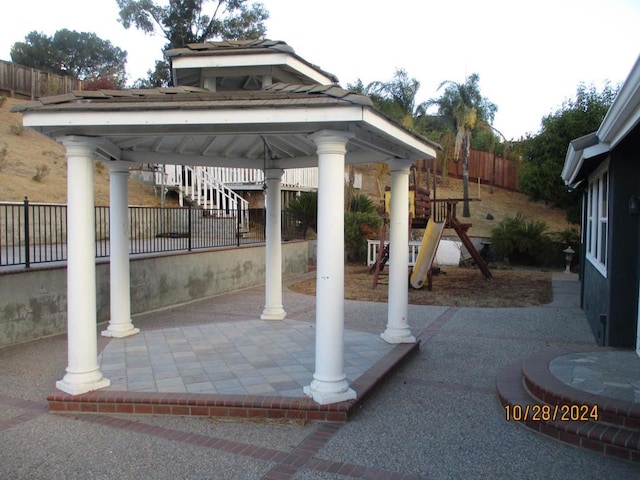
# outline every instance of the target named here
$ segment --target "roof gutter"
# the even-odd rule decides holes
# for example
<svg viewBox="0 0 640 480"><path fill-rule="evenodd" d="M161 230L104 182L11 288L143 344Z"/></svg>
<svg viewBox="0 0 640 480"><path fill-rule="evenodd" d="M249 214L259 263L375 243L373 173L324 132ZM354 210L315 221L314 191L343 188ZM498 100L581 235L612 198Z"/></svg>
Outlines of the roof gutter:
<svg viewBox="0 0 640 480"><path fill-rule="evenodd" d="M584 179L586 161L609 153L640 123L640 58L639 56L628 77L618 93L597 131L571 141L568 148L561 176L565 184L571 188L576 188Z"/></svg>

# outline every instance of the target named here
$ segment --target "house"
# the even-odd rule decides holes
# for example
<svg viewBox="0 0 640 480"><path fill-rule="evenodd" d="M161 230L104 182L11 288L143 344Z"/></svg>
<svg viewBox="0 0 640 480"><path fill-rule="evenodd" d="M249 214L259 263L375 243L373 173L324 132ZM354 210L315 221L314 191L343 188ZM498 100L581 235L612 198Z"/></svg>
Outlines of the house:
<svg viewBox="0 0 640 480"><path fill-rule="evenodd" d="M97 362L95 242L93 180L93 160L98 157L110 166L110 292L111 320L103 336L121 338L140 333L131 320L127 213L129 172L132 166L143 164L167 164L262 169L266 187L265 304L260 319L274 321L285 319L287 313L282 294L282 248L281 229L282 177L286 169L318 167L318 219L316 293L316 371L303 393L322 405L356 398L344 373L344 174L346 165L385 162L390 166L392 191L390 232L389 297L386 328L380 338L389 343L417 343L408 324L408 262L407 253L409 222L407 213L410 167L416 160L436 158L437 145L396 123L377 110L368 97L350 92L333 83L334 77L299 57L286 43L280 41L254 40L191 45L166 52L172 63L175 87L165 88L76 92L37 100L13 108L22 113L24 125L61 142L66 148L68 195L68 247L67 280L68 368L56 387L72 396L109 386L109 380L103 376Z"/></svg>
<svg viewBox="0 0 640 480"><path fill-rule="evenodd" d="M597 131L574 140L570 143L561 176L568 187L582 193L582 241L581 256L582 306L599 345L617 347L635 347L640 356L640 321L638 304L640 299L640 172L640 61L639 57Z"/></svg>

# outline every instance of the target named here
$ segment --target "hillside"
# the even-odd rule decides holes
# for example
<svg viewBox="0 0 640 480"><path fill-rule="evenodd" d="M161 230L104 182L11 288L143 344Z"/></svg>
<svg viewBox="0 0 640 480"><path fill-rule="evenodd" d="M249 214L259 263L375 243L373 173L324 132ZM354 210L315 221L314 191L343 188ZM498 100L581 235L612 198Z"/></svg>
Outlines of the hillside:
<svg viewBox="0 0 640 480"><path fill-rule="evenodd" d="M18 113L10 113L10 107L24 101L8 97L0 107L0 201L22 201L26 195L33 202L56 203L66 203L66 163L64 147L50 138L26 128L22 128L22 115ZM107 166L101 162L95 162L95 205L109 205L109 174ZM129 191L130 205L159 205L161 199L155 195L152 187L142 185L130 180Z"/></svg>
<svg viewBox="0 0 640 480"><path fill-rule="evenodd" d="M564 211L550 207L543 202L534 202L525 194L497 188L493 189L492 194L488 185L471 184L470 189L470 198L479 199L470 202L470 218L462 218L462 201L458 206L458 218L464 223L472 223L468 235L479 237L489 237L493 228L506 217L520 213L527 219L543 221L547 224L547 233L559 232L572 227L567 223ZM362 191L371 197L377 205L381 202L381 194L386 186L391 186L390 174L386 173L381 175L379 167L365 166L355 166L356 171L362 174L363 178ZM463 199L463 187L461 179L450 177L443 180L439 178L435 198L442 199ZM454 231L445 231L445 235L455 235ZM493 216L493 220L486 219L489 214Z"/></svg>
<svg viewBox="0 0 640 480"><path fill-rule="evenodd" d="M0 108L0 201L22 201L26 195L32 202L66 203L66 165L64 149L60 144L29 129L21 128L21 114L9 112L10 107L24 100L8 98ZM546 221L550 233L568 228L563 211L550 208L543 203L529 201L526 195L495 188L492 194L488 186L481 186L478 194L478 185L471 185L471 196L481 198L471 203L471 218L462 220L473 225L469 232L473 236L489 236L491 230L501 219L519 212L528 218ZM391 183L388 173L379 176L379 165L358 165L355 170L363 174L363 192L372 197L377 204L380 200L380 190ZM107 165L96 161L95 176L95 205L109 205L109 177ZM142 185L130 180L130 205L159 205L160 200L151 187ZM438 185L437 198L462 198L462 183L460 179L450 178ZM39 181L34 179L43 168L45 173ZM487 214L493 215L494 220L487 220ZM2 150L6 152L2 161Z"/></svg>

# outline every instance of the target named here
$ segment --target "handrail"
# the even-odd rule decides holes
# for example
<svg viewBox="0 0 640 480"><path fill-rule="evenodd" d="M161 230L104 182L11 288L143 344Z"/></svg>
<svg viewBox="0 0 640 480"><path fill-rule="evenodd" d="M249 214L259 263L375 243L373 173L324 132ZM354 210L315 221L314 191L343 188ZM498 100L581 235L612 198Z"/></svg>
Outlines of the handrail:
<svg viewBox="0 0 640 480"><path fill-rule="evenodd" d="M128 210L129 250L131 255L178 251L189 251L197 249L236 246L243 244L260 243L265 242L266 215L264 209L228 210L190 208L173 208L130 206ZM22 265L27 268L35 264L65 261L67 257L67 205L31 203L25 198L24 202L0 202L0 267ZM104 258L110 255L110 229L109 206L95 206L95 258ZM288 212L282 211L282 236L287 239L304 238L298 223Z"/></svg>

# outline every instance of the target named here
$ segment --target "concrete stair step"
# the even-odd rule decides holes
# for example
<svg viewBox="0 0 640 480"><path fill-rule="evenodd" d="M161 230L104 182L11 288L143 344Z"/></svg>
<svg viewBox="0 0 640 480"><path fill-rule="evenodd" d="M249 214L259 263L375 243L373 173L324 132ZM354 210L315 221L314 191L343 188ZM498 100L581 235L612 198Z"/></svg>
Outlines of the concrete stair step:
<svg viewBox="0 0 640 480"><path fill-rule="evenodd" d="M506 367L499 373L496 382L496 387L500 403L505 409L505 419L510 416L509 421L515 421L535 431L565 443L634 462L640 462L640 428L638 424L638 405L634 403L603 397L572 388L559 380L549 371L549 363L558 353L546 352L529 357L522 362L517 362Z"/></svg>

